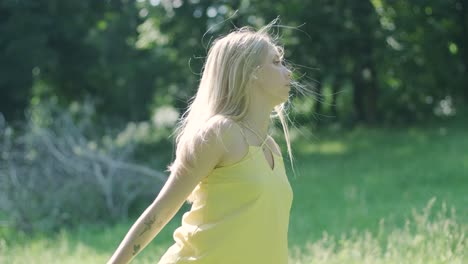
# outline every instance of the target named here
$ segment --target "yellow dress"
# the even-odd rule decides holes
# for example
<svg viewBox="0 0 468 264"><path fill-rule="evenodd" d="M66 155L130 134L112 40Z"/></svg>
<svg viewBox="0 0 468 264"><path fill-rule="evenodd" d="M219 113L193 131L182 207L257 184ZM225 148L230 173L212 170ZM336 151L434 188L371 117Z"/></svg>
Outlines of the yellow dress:
<svg viewBox="0 0 468 264"><path fill-rule="evenodd" d="M271 168L262 151L262 147L266 142L266 138L260 146L250 146L247 154L240 161L230 165L216 168L195 187L194 191L197 198L193 203L191 209L183 215L181 226L175 230L173 237L175 242L160 259L159 264L183 264L187 263L206 264L284 264L288 263L288 231L289 215L293 197L293 193L285 172L284 163L281 157L273 153L274 167Z"/></svg>

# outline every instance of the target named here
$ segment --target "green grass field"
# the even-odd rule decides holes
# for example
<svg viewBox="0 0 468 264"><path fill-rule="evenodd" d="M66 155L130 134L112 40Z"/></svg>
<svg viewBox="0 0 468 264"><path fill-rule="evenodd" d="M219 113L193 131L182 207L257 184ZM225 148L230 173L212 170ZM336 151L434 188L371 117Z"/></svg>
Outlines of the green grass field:
<svg viewBox="0 0 468 264"><path fill-rule="evenodd" d="M330 129L314 133L306 140L299 140L294 143L296 158L296 176L289 170L290 182L294 191L294 199L291 213L289 235L290 263L468 263L466 232L468 228L468 123L440 123L417 127L383 129L357 128L347 132ZM114 226L92 225L87 224L73 230L64 230L58 234L28 237L3 230L0 240L0 263L105 263L133 222L125 222ZM155 263L172 242L172 233L179 224L183 212L190 207L185 206L177 215L136 259L133 263Z"/></svg>

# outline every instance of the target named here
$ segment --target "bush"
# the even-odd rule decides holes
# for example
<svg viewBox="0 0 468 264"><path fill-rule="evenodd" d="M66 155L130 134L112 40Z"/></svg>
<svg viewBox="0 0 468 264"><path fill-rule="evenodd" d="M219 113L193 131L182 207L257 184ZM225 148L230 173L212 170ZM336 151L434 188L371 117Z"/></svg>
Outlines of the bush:
<svg viewBox="0 0 468 264"><path fill-rule="evenodd" d="M4 120L0 124L0 212L0 217L6 216L6 225L27 232L36 230L47 231L54 230L64 225L73 225L84 221L94 222L127 218L129 207L137 198L150 196L154 197L166 179L166 174L132 162L137 144L134 140L117 141L118 135L107 132L101 139L93 122L94 108L93 103L74 104L68 109L64 109L51 101L36 105L28 112L26 122L14 128L6 124Z"/></svg>

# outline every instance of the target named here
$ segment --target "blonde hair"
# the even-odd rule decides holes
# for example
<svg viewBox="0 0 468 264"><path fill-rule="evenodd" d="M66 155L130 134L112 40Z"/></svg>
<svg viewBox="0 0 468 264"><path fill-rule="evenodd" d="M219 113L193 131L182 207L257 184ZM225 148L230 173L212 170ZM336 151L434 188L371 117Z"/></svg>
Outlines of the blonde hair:
<svg viewBox="0 0 468 264"><path fill-rule="evenodd" d="M207 56L198 90L195 96L190 99L189 106L187 110L178 121L175 131L176 137L176 161L167 168L171 172L179 166L188 170L193 159L194 143L198 136L203 134L205 125L211 118L226 118L236 121L243 120L247 113L250 101L249 84L256 70L262 63L269 50L272 47L277 49L282 57L283 48L276 44L276 40L268 33L276 19L257 31L247 27L240 28L223 37L216 39L209 50ZM282 125L290 161L294 172L293 160L285 107L285 103L275 106L270 119L278 118Z"/></svg>

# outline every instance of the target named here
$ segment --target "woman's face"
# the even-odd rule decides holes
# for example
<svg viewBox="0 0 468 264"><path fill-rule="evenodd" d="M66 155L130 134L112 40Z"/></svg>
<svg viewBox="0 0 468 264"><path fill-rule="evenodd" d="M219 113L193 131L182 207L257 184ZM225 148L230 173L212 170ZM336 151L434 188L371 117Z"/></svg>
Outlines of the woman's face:
<svg viewBox="0 0 468 264"><path fill-rule="evenodd" d="M275 104L280 104L287 100L289 96L291 77L291 71L284 65L281 57L277 49L271 46L262 64L259 68L255 74L254 78L255 84L262 94L263 95L270 97Z"/></svg>

